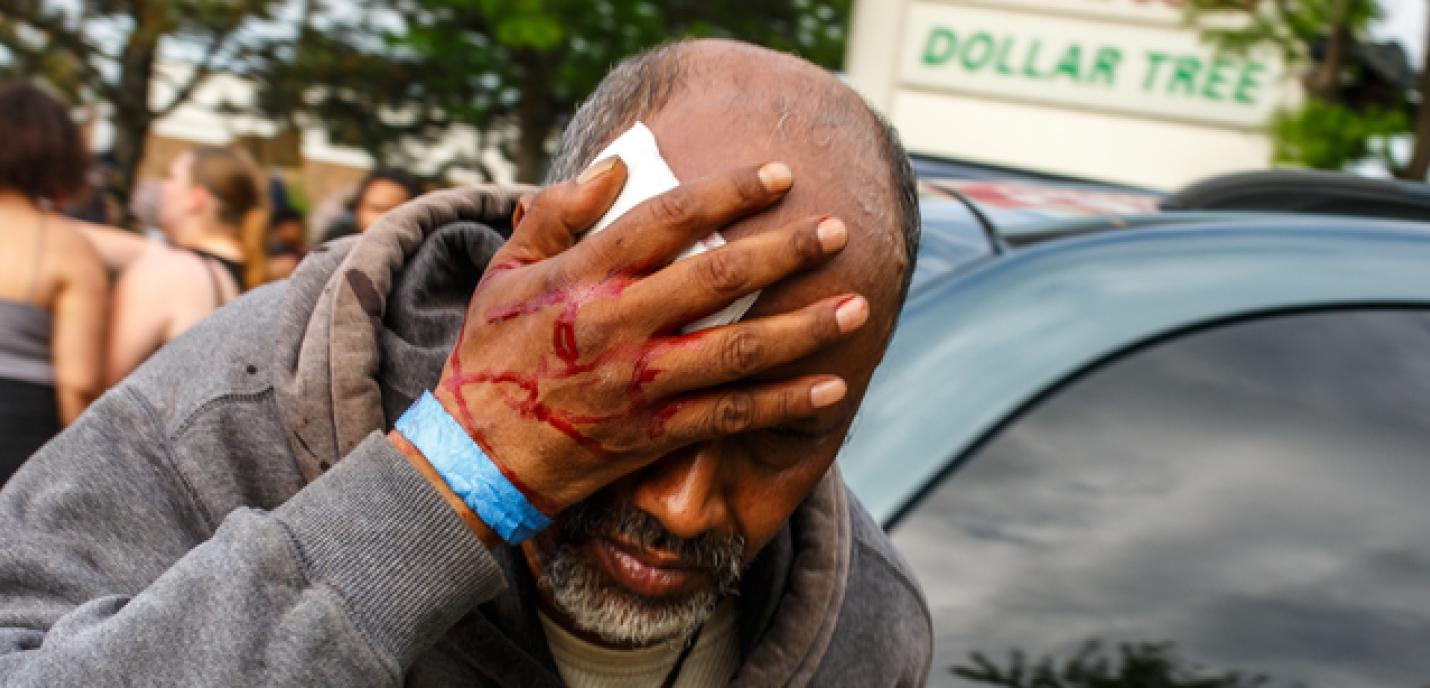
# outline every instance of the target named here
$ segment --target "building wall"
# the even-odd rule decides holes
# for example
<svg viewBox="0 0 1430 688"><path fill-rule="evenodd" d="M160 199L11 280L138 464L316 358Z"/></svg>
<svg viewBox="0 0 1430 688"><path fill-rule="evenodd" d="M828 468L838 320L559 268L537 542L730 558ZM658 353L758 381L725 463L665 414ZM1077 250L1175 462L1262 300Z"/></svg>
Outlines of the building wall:
<svg viewBox="0 0 1430 688"><path fill-rule="evenodd" d="M146 141L145 154L140 164L136 179L141 183L148 180L165 178L173 160L186 151L196 146L205 144L173 138L151 133Z"/></svg>
<svg viewBox="0 0 1430 688"><path fill-rule="evenodd" d="M265 156L260 149L254 158L267 169L279 173L286 184L296 186L295 190L302 195L311 209L335 193L345 193L356 186L368 173L368 168L355 164L324 161L298 156L296 168L290 164L295 161L287 155L279 156L286 165L274 164L273 156ZM208 141L192 141L152 133L147 140L145 155L138 173L138 182L162 179L166 176L173 160L186 151L197 146L212 144ZM258 144L261 149L262 140L250 141L235 142L230 145ZM253 154L255 145L246 145Z"/></svg>
<svg viewBox="0 0 1430 688"><path fill-rule="evenodd" d="M365 151L334 143L319 126L300 131L285 129L278 123L252 116L225 112L230 105L241 110L253 102L254 84L237 75L218 73L206 78L187 101L154 123L137 176L138 183L164 178L173 159L196 145L236 145L244 147L266 168L276 172L307 201L311 212L332 196L355 187L376 163ZM483 145L484 138L471 128L459 125L451 127L439 141L406 146L413 165L407 171L419 176L443 173L447 184L461 184L485 182L489 173L497 183L511 183L515 168L493 147ZM154 108L165 107L174 96L173 84L186 81L193 66L175 62L163 62L156 67L166 78L156 79L149 97ZM97 152L111 147L114 129L107 113L100 111L92 122L90 144ZM480 155L483 170L450 165L451 160Z"/></svg>
<svg viewBox="0 0 1430 688"><path fill-rule="evenodd" d="M1235 61L1201 44L1196 31L1181 25L1180 0L856 0L846 63L850 83L892 120L912 152L1171 190L1212 175L1268 166L1272 148L1263 126L1277 106L1294 101L1296 93L1278 56L1261 54Z"/></svg>
<svg viewBox="0 0 1430 688"><path fill-rule="evenodd" d="M297 173L295 181L300 184L310 207L315 207L334 194L346 193L355 188L368 173L367 169L346 165L306 159Z"/></svg>

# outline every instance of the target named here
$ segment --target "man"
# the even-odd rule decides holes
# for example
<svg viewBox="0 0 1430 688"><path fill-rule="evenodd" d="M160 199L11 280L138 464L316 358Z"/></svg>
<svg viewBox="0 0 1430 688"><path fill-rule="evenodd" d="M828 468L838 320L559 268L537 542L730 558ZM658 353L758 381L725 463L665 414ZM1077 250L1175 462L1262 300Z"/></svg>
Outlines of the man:
<svg viewBox="0 0 1430 688"><path fill-rule="evenodd" d="M827 72L785 55L730 42L693 42L658 49L618 66L578 114L564 138L551 176L565 181L518 202L518 192L491 188L439 193L393 212L358 241L314 251L287 285L257 290L160 354L30 462L0 496L0 683L7 685L599 685L922 685L928 670L932 635L921 593L882 533L846 491L832 462L887 340L909 278L918 231L911 170L891 131ZM611 204L627 175L620 160L592 161L597 151L638 120L648 124L683 186L636 208L596 237L574 242ZM495 493L474 500L444 458L457 447L501 470ZM758 288L764 293L742 323L685 336L681 327ZM514 505L536 508L520 517L554 522L529 539L488 515ZM685 246L718 229L731 244L693 259L669 263ZM443 422L458 430L435 444L430 431ZM512 231L504 246L492 228Z"/></svg>

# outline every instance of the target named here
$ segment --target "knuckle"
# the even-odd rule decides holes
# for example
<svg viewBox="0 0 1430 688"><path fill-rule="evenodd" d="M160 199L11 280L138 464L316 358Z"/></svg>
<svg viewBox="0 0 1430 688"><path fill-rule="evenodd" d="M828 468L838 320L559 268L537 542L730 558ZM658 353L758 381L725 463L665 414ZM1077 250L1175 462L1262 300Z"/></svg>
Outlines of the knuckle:
<svg viewBox="0 0 1430 688"><path fill-rule="evenodd" d="M742 392L729 392L722 396L714 407L711 425L715 432L726 435L734 434L745 431L752 426L754 419L754 401L748 393Z"/></svg>
<svg viewBox="0 0 1430 688"><path fill-rule="evenodd" d="M803 417L805 413L801 399L807 398L807 394L803 394L795 389L787 388L780 392L776 401L779 420L789 420Z"/></svg>
<svg viewBox="0 0 1430 688"><path fill-rule="evenodd" d="M566 268L561 261L551 261L547 265L541 276L542 293L549 294L557 292L565 288L570 283L570 278Z"/></svg>
<svg viewBox="0 0 1430 688"><path fill-rule="evenodd" d="M768 194L759 178L757 169L754 173L744 174L737 177L734 187L735 195L742 206L755 204L765 199Z"/></svg>
<svg viewBox="0 0 1430 688"><path fill-rule="evenodd" d="M824 257L825 253L817 235L817 228L803 228L799 231L795 232L791 239L791 246L796 256L806 263L813 263Z"/></svg>
<svg viewBox="0 0 1430 688"><path fill-rule="evenodd" d="M727 370L739 376L748 375L758 370L764 353L760 338L747 330L740 330L731 334L725 342L723 353Z"/></svg>
<svg viewBox="0 0 1430 688"><path fill-rule="evenodd" d="M659 223L676 228L687 228L693 223L695 216L695 209L693 201L688 194L678 189L658 196L651 201L651 210L654 217Z"/></svg>
<svg viewBox="0 0 1430 688"><path fill-rule="evenodd" d="M716 250L701 256L699 265L700 281L716 296L736 296L742 291L746 283L744 271L735 259L732 250Z"/></svg>
<svg viewBox="0 0 1430 688"><path fill-rule="evenodd" d="M824 308L816 310L812 309L808 316L811 325L807 329L812 335L812 343L818 345L836 341L842 336L834 310L829 308Z"/></svg>
<svg viewBox="0 0 1430 688"><path fill-rule="evenodd" d="M629 318L622 317L618 309L609 304L592 304L581 310L576 322L578 341L593 351L605 351L612 347L620 338L624 328L629 322Z"/></svg>
<svg viewBox="0 0 1430 688"><path fill-rule="evenodd" d="M610 434L602 439L602 444L611 454L626 454L635 452L642 448L645 443L643 437L629 424L625 424L619 427L612 428Z"/></svg>
<svg viewBox="0 0 1430 688"><path fill-rule="evenodd" d="M621 317L619 310L614 303L609 302L597 301L585 305L579 312L577 323L591 330L593 337L604 339L607 332L620 328L626 319Z"/></svg>

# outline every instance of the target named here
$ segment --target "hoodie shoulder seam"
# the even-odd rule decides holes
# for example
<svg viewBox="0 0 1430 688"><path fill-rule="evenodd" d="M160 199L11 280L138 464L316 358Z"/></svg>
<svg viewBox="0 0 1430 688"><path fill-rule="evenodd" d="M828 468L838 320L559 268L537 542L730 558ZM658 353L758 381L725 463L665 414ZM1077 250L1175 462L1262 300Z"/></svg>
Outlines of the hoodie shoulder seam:
<svg viewBox="0 0 1430 688"><path fill-rule="evenodd" d="M171 450L171 436L162 432L162 425L156 408L137 390L131 385L125 385L124 392L142 411L154 428L160 431L159 449L168 468L180 483L191 506L204 520L206 531L210 533L215 531L214 519L206 505L199 497L199 493L179 466Z"/></svg>
<svg viewBox="0 0 1430 688"><path fill-rule="evenodd" d="M198 418L219 405L232 402L246 403L260 401L266 397L271 397L274 392L273 385L268 385L258 390L251 392L232 392L220 394L204 401L183 417L177 426L168 436L172 439L179 439L196 422Z"/></svg>

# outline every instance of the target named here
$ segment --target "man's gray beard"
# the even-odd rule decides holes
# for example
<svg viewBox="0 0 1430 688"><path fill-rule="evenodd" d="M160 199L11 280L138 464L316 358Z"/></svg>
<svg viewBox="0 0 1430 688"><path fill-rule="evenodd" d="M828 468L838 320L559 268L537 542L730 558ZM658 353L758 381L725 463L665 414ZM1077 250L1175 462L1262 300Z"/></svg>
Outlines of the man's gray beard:
<svg viewBox="0 0 1430 688"><path fill-rule="evenodd" d="M589 499L563 511L556 525L554 550L538 545L536 549L544 574L541 586L550 592L557 607L581 629L612 643L645 645L689 636L708 618L724 595L735 593L743 565L744 541L739 535L723 538L707 534L688 541L668 533L655 518L630 504L606 507ZM588 546L592 537L605 536L633 545L676 554L711 574L713 581L711 586L674 599L649 598L622 588L591 559Z"/></svg>

